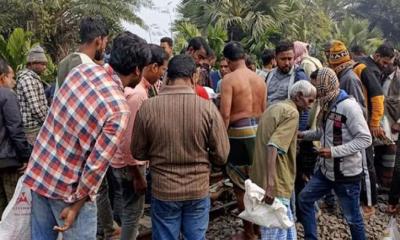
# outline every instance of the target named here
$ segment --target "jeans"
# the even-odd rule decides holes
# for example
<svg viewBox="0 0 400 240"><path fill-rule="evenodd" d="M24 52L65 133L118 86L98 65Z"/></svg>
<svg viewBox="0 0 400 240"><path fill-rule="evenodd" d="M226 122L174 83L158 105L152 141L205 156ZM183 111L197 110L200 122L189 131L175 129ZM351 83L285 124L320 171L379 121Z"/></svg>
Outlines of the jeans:
<svg viewBox="0 0 400 240"><path fill-rule="evenodd" d="M152 225L152 240L174 240L179 239L180 233L181 231L184 240L204 240L208 226L210 205L210 198L208 197L196 200L178 201L162 201L153 197L151 203Z"/></svg>
<svg viewBox="0 0 400 240"><path fill-rule="evenodd" d="M50 199L42 196L32 191L32 213L31 217L32 225L32 240L56 240L58 236L57 232L53 230L53 226L63 226L63 221L59 217L62 210L70 205L61 200ZM75 239L96 240L97 216L97 212L96 203L88 201L83 205L78 214L73 225L67 231L62 234L65 240Z"/></svg>
<svg viewBox="0 0 400 240"><path fill-rule="evenodd" d="M366 239L363 219L360 210L360 182L345 183L333 182L329 180L318 170L299 195L299 211L302 216L300 217L302 225L303 225L305 234L304 238L308 240L313 240L318 239L314 203L333 189L338 199L345 218L349 226L353 240L362 240Z"/></svg>
<svg viewBox="0 0 400 240"><path fill-rule="evenodd" d="M123 210L121 214L121 240L135 240L138 234L139 225L139 221L143 213L145 196L143 195L139 195L134 191L133 187L133 183L134 179L128 167L122 168L112 168L112 172L115 179L118 184L118 191L122 191L122 199L121 206ZM142 172L144 173L144 169Z"/></svg>
<svg viewBox="0 0 400 240"><path fill-rule="evenodd" d="M106 178L103 178L103 180L99 188L97 195L96 201L98 212L97 210L98 224L98 229L97 231L99 235L104 236L105 236L106 239L112 237L113 233L114 233L113 220L113 214L109 197L109 192L108 183Z"/></svg>

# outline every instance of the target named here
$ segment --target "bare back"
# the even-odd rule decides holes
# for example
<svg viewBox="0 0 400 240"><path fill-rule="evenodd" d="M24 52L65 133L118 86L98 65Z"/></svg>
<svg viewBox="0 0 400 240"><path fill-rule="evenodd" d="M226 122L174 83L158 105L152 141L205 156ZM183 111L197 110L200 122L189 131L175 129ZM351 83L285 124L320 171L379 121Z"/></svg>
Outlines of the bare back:
<svg viewBox="0 0 400 240"><path fill-rule="evenodd" d="M266 108L266 85L262 78L248 68L242 67L225 76L221 83L221 101L220 110L226 124L227 128L229 124L241 119L254 117L259 118Z"/></svg>

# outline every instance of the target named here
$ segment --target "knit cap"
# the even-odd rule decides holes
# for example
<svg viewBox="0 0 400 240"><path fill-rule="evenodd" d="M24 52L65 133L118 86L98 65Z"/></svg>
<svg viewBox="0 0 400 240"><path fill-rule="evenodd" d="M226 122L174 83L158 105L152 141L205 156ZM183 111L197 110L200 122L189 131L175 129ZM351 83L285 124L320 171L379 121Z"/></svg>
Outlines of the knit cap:
<svg viewBox="0 0 400 240"><path fill-rule="evenodd" d="M333 40L331 43L330 49L329 52L329 64L332 65L337 65L350 61L351 59L349 52L343 42L337 40Z"/></svg>
<svg viewBox="0 0 400 240"><path fill-rule="evenodd" d="M46 57L45 54L44 50L41 46L37 45L38 46L33 47L30 51L27 58L27 62L30 63L46 63L48 62Z"/></svg>

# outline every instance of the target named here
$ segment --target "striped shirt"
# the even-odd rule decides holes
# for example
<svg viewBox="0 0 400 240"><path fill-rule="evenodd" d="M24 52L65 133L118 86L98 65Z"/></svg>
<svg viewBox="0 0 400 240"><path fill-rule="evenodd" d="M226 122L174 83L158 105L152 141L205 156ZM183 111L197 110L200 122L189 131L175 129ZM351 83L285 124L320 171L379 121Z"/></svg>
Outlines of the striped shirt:
<svg viewBox="0 0 400 240"><path fill-rule="evenodd" d="M174 86L166 85L161 90L159 95L144 102L136 116L134 127L135 136L132 140L131 151L136 159L149 160L152 176L152 193L155 198L165 201L179 201L200 199L206 197L209 193L209 184L210 162L220 165L225 164L229 153L229 142L223 120L214 104L197 96L192 88L185 86Z"/></svg>
<svg viewBox="0 0 400 240"><path fill-rule="evenodd" d="M120 141L122 133L126 130L129 117L129 110L124 96L122 82L113 72L112 68L108 64L104 67L93 64L83 64L70 72L65 81L56 95L45 122L40 131L25 173L26 177L24 182L35 192L50 199L59 199L71 203L88 196L94 201L97 191Z"/></svg>

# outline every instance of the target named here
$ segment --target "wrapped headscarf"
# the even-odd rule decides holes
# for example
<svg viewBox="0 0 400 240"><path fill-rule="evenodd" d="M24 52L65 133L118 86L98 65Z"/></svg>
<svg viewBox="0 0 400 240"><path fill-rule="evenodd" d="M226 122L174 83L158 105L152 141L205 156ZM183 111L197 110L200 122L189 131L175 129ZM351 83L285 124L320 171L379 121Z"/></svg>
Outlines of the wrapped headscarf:
<svg viewBox="0 0 400 240"><path fill-rule="evenodd" d="M296 62L294 63L299 65L303 59L305 57L309 55L308 48L309 44L304 42L299 41L295 41L294 44L295 61Z"/></svg>
<svg viewBox="0 0 400 240"><path fill-rule="evenodd" d="M311 80L312 84L316 87L317 91L317 95L321 106L321 110L328 110L329 104L330 103L339 95L340 91L339 85L339 81L335 73L332 69L325 67L319 70L316 79Z"/></svg>

